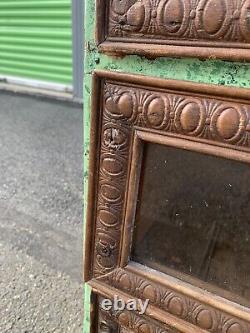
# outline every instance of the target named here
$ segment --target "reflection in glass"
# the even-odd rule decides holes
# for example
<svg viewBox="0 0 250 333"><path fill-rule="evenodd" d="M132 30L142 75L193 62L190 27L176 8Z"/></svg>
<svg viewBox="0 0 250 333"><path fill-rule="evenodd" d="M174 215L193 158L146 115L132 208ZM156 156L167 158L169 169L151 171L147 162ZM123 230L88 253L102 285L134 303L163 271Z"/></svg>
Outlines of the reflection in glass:
<svg viewBox="0 0 250 333"><path fill-rule="evenodd" d="M233 301L237 294L244 303L250 301L250 165L242 162L155 144L146 144L145 148L136 218L132 252L132 260L139 262L153 268L189 281L190 277L200 279L191 279L197 286L201 280L209 283L211 287L215 286L231 293L223 292L223 296L229 297L233 294ZM208 289L209 285L200 283Z"/></svg>

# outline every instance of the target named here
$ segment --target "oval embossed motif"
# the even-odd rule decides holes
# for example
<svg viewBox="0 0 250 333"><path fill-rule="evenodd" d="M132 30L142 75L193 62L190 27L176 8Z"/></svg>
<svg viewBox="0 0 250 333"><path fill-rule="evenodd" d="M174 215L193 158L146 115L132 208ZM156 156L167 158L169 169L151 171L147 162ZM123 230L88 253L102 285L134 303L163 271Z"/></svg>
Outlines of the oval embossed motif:
<svg viewBox="0 0 250 333"><path fill-rule="evenodd" d="M180 115L180 123L185 132L193 132L199 125L201 115L200 114L200 110L199 105L193 102L191 102L185 105Z"/></svg>
<svg viewBox="0 0 250 333"><path fill-rule="evenodd" d="M114 157L110 156L106 156L103 158L102 165L102 169L105 173L110 175L113 176L117 176L121 174L123 170L123 165L121 161Z"/></svg>
<svg viewBox="0 0 250 333"><path fill-rule="evenodd" d="M203 309L198 314L196 319L198 326L204 329L212 329L213 325L213 319L211 314L209 310Z"/></svg>
<svg viewBox="0 0 250 333"><path fill-rule="evenodd" d="M161 33L167 35L179 35L183 33L188 27L188 14L190 10L190 5L188 1L180 0L171 0L167 1L165 0L161 0L159 5L157 7L157 25Z"/></svg>
<svg viewBox="0 0 250 333"><path fill-rule="evenodd" d="M102 195L107 201L114 202L118 201L120 198L120 193L119 188L118 190L115 186L108 184L103 184L101 187L101 191Z"/></svg>
<svg viewBox="0 0 250 333"><path fill-rule="evenodd" d="M224 0L208 0L205 5L204 7L203 14L203 26L205 30L207 33L212 35L217 33L222 27L226 17L227 13L227 6Z"/></svg>
<svg viewBox="0 0 250 333"><path fill-rule="evenodd" d="M158 98L154 98L149 104L147 108L147 119L150 125L154 126L156 127L161 125L164 119L165 109L164 101L161 98L157 97Z"/></svg>
<svg viewBox="0 0 250 333"><path fill-rule="evenodd" d="M250 0L246 0L241 11L240 19L240 23L239 26L244 37L247 42L250 42Z"/></svg>
<svg viewBox="0 0 250 333"><path fill-rule="evenodd" d="M183 312L184 307L181 298L175 296L175 297L172 298L169 302L169 309L170 313L178 316L181 316Z"/></svg>
<svg viewBox="0 0 250 333"><path fill-rule="evenodd" d="M101 209L99 212L99 219L102 224L108 227L112 227L116 225L117 223L117 217L110 211L106 211L108 210Z"/></svg>
<svg viewBox="0 0 250 333"><path fill-rule="evenodd" d="M225 139L229 139L233 137L237 132L239 128L240 122L238 111L233 108L229 108L225 110L219 115L216 126L219 134L219 135Z"/></svg>
<svg viewBox="0 0 250 333"><path fill-rule="evenodd" d="M128 94L128 93L124 93L119 99L118 104L118 108L120 112L124 117L129 118L132 116L133 112L133 101L131 95Z"/></svg>
<svg viewBox="0 0 250 333"><path fill-rule="evenodd" d="M138 328L138 333L150 333L152 332L152 328L149 324L142 322L144 323L139 323Z"/></svg>
<svg viewBox="0 0 250 333"><path fill-rule="evenodd" d="M129 327L129 318L126 312L123 312L119 313L119 311L117 317L119 318L119 322L126 327Z"/></svg>
<svg viewBox="0 0 250 333"><path fill-rule="evenodd" d="M226 331L226 333L244 333L244 331L238 323L233 323Z"/></svg>
<svg viewBox="0 0 250 333"><path fill-rule="evenodd" d="M205 107L200 102L199 100L190 99L186 99L186 100L180 102L177 107L176 109L174 121L175 121L175 125L178 131L181 133L196 135L201 131L205 123L206 117Z"/></svg>
<svg viewBox="0 0 250 333"><path fill-rule="evenodd" d="M157 298L157 292L154 287L149 284L147 285L143 288L143 295L145 299L149 299L152 302L156 302Z"/></svg>
<svg viewBox="0 0 250 333"><path fill-rule="evenodd" d="M183 4L181 0L171 0L167 2L166 3L163 14L163 22L168 30L170 31L168 32L176 32L179 30L183 20L184 14L184 8Z"/></svg>
<svg viewBox="0 0 250 333"><path fill-rule="evenodd" d="M121 274L119 278L120 278L120 281L119 281L121 285L122 285L124 290L129 291L131 290L131 285L132 285L131 281L129 277L129 275L125 274Z"/></svg>
<svg viewBox="0 0 250 333"><path fill-rule="evenodd" d="M139 2L137 2L128 9L126 17L127 17L127 23L129 26L130 30L136 31L140 29L143 25L145 18L145 9L143 4Z"/></svg>
<svg viewBox="0 0 250 333"><path fill-rule="evenodd" d="M125 14L128 9L128 1L126 0L120 0L119 2L115 1L112 1L112 10L118 14L122 15Z"/></svg>
<svg viewBox="0 0 250 333"><path fill-rule="evenodd" d="M119 111L117 105L111 97L110 97L106 99L105 103L105 107L108 112L112 114L119 114Z"/></svg>

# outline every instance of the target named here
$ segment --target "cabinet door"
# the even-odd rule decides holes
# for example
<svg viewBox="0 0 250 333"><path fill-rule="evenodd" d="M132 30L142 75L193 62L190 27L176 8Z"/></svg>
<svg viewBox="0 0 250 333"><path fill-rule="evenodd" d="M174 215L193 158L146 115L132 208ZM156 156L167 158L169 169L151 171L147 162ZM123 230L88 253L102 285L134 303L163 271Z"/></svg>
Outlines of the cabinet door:
<svg viewBox="0 0 250 333"><path fill-rule="evenodd" d="M179 81L107 71L95 71L93 75L93 93L91 135L91 171L89 181L88 214L85 265L85 279L99 296L111 299L118 295L127 304L131 298L149 302L144 315L127 312L120 317L128 324L121 323L115 312L110 312L110 318L103 327L111 325L110 332L114 329L111 322L116 322L122 332L129 330L141 332L131 321L145 320L145 332L161 332L158 327L164 327L163 332L177 332L250 333L250 214L249 210L250 186L250 107L249 90Z"/></svg>

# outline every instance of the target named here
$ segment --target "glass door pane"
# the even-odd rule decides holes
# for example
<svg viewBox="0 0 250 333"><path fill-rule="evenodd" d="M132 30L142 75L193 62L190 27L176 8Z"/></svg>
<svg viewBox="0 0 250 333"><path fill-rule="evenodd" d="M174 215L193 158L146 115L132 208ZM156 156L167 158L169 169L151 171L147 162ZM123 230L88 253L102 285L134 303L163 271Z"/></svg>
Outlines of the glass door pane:
<svg viewBox="0 0 250 333"><path fill-rule="evenodd" d="M132 250L132 260L185 280L190 281L189 277L196 278L191 282L200 286L199 281L204 281L203 287L207 288L208 284L230 292L234 301L236 294L244 300L243 303L250 301L250 165L237 161L166 146L154 144L146 144L145 148L135 226Z"/></svg>

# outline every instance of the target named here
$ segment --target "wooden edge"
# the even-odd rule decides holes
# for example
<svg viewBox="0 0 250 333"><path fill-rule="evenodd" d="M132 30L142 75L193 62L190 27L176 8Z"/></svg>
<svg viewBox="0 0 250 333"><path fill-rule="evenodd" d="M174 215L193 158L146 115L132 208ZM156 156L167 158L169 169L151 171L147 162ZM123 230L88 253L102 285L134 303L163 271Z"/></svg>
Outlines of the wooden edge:
<svg viewBox="0 0 250 333"><path fill-rule="evenodd" d="M163 45L146 43L124 42L112 42L106 40L100 43L98 48L101 53L105 53L109 55L119 56L132 55L138 55L143 56L154 59L158 57L190 57L202 59L217 60L215 59L249 62L250 60L250 50L246 48L242 48L210 47L199 46L167 45L168 44Z"/></svg>
<svg viewBox="0 0 250 333"><path fill-rule="evenodd" d="M139 263L130 262L125 268L124 270L137 276L148 279L148 275L150 272L150 281L157 284L170 289L197 300L204 304L208 305L243 320L250 322L250 309L246 307L236 303L234 303L222 297L216 295L200 288L192 285L191 288L188 283L174 277L161 273L149 268L145 270L145 266L138 264Z"/></svg>
<svg viewBox="0 0 250 333"><path fill-rule="evenodd" d="M232 144L228 143L225 143L217 141L210 141L212 140L196 137L194 137L177 133L167 132L165 132L160 135L162 135L173 138L177 139L181 139L195 143L206 144L211 146L215 148L217 147L221 148L233 149L234 151L245 152L249 154L250 150L250 148L242 146L236 146L236 145L232 148ZM145 129L135 126L136 130L149 132L153 134L160 134L158 129Z"/></svg>
<svg viewBox="0 0 250 333"><path fill-rule="evenodd" d="M190 46L191 47L205 47L211 49L212 44L212 48L216 48L227 49L231 48L238 49L246 49L250 50L250 43L238 42L234 42L229 45L229 43L225 41L220 40L216 40L212 41L200 39L195 41L190 39L178 39L178 37L175 39L166 39L154 38L153 43L149 43L150 39L146 38L139 37L133 36L123 36L122 38L117 36L108 36L101 42L105 41L115 43L113 42L126 43L147 44L171 46L172 45L180 47ZM159 35L155 35L156 38Z"/></svg>
<svg viewBox="0 0 250 333"><path fill-rule="evenodd" d="M131 250L131 246L132 238L134 223L131 223L135 218L137 203L136 199L138 194L140 178L143 153L143 142L137 134L137 131L135 131L131 145L132 158L131 156L132 163L130 167L130 171L128 175L127 187L127 199L125 205L125 212L123 230L121 236L121 246L120 251L121 255L120 260L120 267L125 267L128 263Z"/></svg>
<svg viewBox="0 0 250 333"><path fill-rule="evenodd" d="M143 130L136 130L136 136L140 139L147 142L170 146L176 148L193 151L196 152L221 157L232 160L236 160L242 162L250 163L250 156L249 152L240 151L230 148L221 147L201 142L187 140L183 138L178 138L169 136L165 134L163 135L159 133L153 133Z"/></svg>
<svg viewBox="0 0 250 333"><path fill-rule="evenodd" d="M84 260L83 267L83 281L86 282L91 279L92 260L91 256L92 250L92 237L94 226L92 225L93 219L93 215L95 204L95 180L97 172L97 158L96 151L98 147L99 142L98 137L100 135L99 130L99 119L97 110L98 110L100 102L100 98L96 98L96 96L99 96L101 82L96 74L94 72L92 79L91 113L90 122L90 141L89 164L88 191L87 203L86 222L85 229L84 250L83 248L84 253L83 260Z"/></svg>
<svg viewBox="0 0 250 333"><path fill-rule="evenodd" d="M105 40L106 28L104 18L106 16L105 13L106 9L107 11L107 7L104 0L95 0L96 12L95 32L95 40L97 45L98 45ZM104 27L105 25L105 29Z"/></svg>
<svg viewBox="0 0 250 333"><path fill-rule="evenodd" d="M226 97L235 102L237 102L237 98L242 99L249 103L250 101L250 89L246 88L242 88L225 86L187 81L168 79L164 79L153 77L148 76L125 73L115 72L103 70L96 70L95 73L99 77L108 79L109 80L116 80L120 83L125 83L141 85L148 87L164 89L173 90L178 93L187 93L187 92L195 94L210 95L224 97Z"/></svg>
<svg viewBox="0 0 250 333"><path fill-rule="evenodd" d="M197 327L190 323L188 323L154 306L149 304L146 310L145 315L149 317L162 323L172 327L184 333L206 333L208 332ZM89 282L89 284L92 288L93 292L94 292L104 297L108 298L113 299L115 295L122 299L127 303L130 298L131 300L131 295L127 295L127 294L118 290L107 286L101 282L94 279Z"/></svg>

